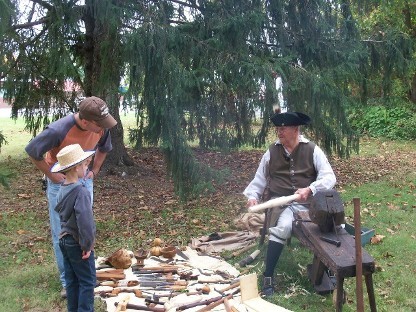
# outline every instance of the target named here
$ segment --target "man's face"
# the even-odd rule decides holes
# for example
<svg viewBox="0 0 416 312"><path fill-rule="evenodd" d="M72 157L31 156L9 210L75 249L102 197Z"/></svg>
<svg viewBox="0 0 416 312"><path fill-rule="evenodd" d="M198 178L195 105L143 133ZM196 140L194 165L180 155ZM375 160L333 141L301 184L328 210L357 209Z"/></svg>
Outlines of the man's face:
<svg viewBox="0 0 416 312"><path fill-rule="evenodd" d="M98 125L95 121L89 121L84 119L83 121L82 119L82 125L85 130L92 132L97 133L101 132L103 128Z"/></svg>
<svg viewBox="0 0 416 312"><path fill-rule="evenodd" d="M282 144L294 142L298 136L298 126L277 126L276 128L276 132L279 139Z"/></svg>

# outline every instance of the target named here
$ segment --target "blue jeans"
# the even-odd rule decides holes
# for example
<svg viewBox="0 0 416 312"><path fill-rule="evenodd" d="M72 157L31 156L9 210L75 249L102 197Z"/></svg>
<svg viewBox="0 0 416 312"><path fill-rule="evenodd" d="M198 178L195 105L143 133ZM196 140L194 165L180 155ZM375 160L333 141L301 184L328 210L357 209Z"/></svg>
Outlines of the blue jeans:
<svg viewBox="0 0 416 312"><path fill-rule="evenodd" d="M78 242L74 239L72 235L66 235L59 240L60 248L62 252L64 261L68 312L87 312L94 311L94 289L96 282L96 274L94 257L94 253L92 250L88 259L82 259L82 250Z"/></svg>
<svg viewBox="0 0 416 312"><path fill-rule="evenodd" d="M47 188L46 193L48 201L49 214L50 220L50 224L52 239L53 247L55 255L60 276L60 280L63 288L66 287L63 256L59 246L59 236L61 228L60 223L59 213L54 210L57 204L57 195L61 184L57 183L53 183L50 179L47 179ZM82 182L87 188L90 192L91 196L91 204L93 201L93 179L88 179L86 180L82 179Z"/></svg>

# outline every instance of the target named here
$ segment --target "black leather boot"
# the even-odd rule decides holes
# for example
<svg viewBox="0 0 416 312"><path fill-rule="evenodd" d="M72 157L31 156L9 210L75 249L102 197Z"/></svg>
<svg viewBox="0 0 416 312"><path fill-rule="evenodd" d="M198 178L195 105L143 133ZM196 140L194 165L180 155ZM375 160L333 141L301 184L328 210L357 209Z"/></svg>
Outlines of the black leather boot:
<svg viewBox="0 0 416 312"><path fill-rule="evenodd" d="M263 283L262 290L262 294L266 297L272 296L274 293L274 289L272 277L267 277L263 276Z"/></svg>

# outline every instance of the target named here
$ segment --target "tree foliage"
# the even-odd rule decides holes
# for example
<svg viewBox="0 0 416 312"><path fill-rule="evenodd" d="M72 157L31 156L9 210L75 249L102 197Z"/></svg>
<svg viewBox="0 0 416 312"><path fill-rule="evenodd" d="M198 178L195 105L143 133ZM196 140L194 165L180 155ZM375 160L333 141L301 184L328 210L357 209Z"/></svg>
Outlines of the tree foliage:
<svg viewBox="0 0 416 312"><path fill-rule="evenodd" d="M400 59L407 61L413 48L404 38L401 44L391 46L391 57L395 56L390 67L382 66L370 58L373 48L363 40L354 15L354 9L347 0L332 1L322 0L228 0L224 1L208 0L145 0L141 1L123 0L62 0L2 0L1 5L11 11L10 18L1 20L1 71L7 99L13 103L13 117L22 111L28 127L34 134L50 121L75 110L79 96L98 95L108 102L112 113L118 120L121 95L118 88L123 85L123 104L136 111L137 128L130 131L130 137L138 148L144 145L158 145L165 151L168 172L174 179L177 192L184 197L201 188L200 181L210 181L214 173L196 162L188 142L197 142L200 147L228 149L250 144L257 147L264 146L273 108L278 101L277 78L282 80L283 106L290 110L298 110L311 115L314 122L308 133L330 153L347 155L358 146L358 138L347 122L346 108L366 101L369 80L380 77L380 73L399 73L405 66L396 65ZM111 164L131 164L123 144L123 128L120 124L111 132L115 148L108 156ZM72 89L64 86L70 80Z"/></svg>

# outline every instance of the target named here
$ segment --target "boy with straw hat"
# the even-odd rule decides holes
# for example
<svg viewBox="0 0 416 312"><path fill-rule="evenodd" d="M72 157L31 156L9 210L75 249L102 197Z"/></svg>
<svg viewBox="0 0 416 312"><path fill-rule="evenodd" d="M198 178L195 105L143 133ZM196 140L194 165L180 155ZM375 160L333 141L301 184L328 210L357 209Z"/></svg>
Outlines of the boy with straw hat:
<svg viewBox="0 0 416 312"><path fill-rule="evenodd" d="M29 142L25 149L29 156L31 161L46 177L47 186L46 191L53 247L58 268L60 281L62 286L61 295L64 299L66 296L63 257L59 245L60 222L59 215L54 211L57 203L57 194L61 184L64 180L65 176L59 172L54 173L50 170L57 161L57 153L66 146L77 143L85 150L96 150L94 158L90 163L90 169L86 175L82 180L84 184L90 192L91 196L91 202L93 202L93 185L94 180L99 173L108 153L112 150L112 145L110 129L117 125L117 122L109 112L109 109L105 101L95 96L91 96L82 100L79 105L79 111L61 118L51 123L40 133Z"/></svg>
<svg viewBox="0 0 416 312"><path fill-rule="evenodd" d="M57 155L58 162L51 168L51 172L56 173L65 173L65 179L59 190L57 197L57 204L54 210L59 214L61 226L61 231L59 237L59 246L62 252L64 260L65 275L68 311L94 311L94 289L96 282L96 275L93 249L95 241L95 233L96 231L91 202L91 194L79 179L86 175L90 161L90 158L96 151L84 151L79 144L72 144L61 149Z"/></svg>

